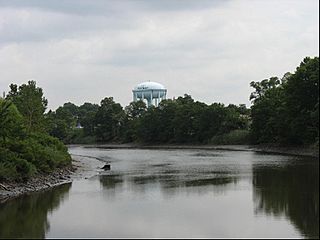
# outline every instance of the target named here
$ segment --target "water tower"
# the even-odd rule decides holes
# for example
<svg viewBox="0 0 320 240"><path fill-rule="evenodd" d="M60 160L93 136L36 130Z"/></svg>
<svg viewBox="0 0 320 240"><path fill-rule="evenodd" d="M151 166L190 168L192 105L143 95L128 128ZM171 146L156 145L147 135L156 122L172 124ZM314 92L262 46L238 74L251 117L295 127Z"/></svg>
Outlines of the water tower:
<svg viewBox="0 0 320 240"><path fill-rule="evenodd" d="M147 102L147 106L149 107L152 105L157 107L162 100L167 98L166 97L167 89L162 85L158 83L147 81L149 82L144 82L139 84L132 90L133 94L133 101L135 102L139 100L143 100L142 101L146 100Z"/></svg>

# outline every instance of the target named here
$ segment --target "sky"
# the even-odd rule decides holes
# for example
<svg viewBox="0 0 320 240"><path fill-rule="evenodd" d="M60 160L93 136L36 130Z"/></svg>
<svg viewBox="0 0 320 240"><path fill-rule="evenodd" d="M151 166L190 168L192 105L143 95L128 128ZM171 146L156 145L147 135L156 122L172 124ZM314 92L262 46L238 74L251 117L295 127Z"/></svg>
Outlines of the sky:
<svg viewBox="0 0 320 240"><path fill-rule="evenodd" d="M163 84L168 90L167 98L172 98L189 94L196 100L210 104L214 102L250 105L249 96L253 89L250 88L250 81L258 81L274 76L282 77L286 72L293 72L305 56L319 56L319 4L317 0L154 0L0 0L0 91L8 92L11 82L20 85L30 80L35 80L49 102L48 108L53 110L69 100L79 106L85 102L99 103L103 98L111 96L124 107L132 101L132 89L138 84L149 80Z"/></svg>

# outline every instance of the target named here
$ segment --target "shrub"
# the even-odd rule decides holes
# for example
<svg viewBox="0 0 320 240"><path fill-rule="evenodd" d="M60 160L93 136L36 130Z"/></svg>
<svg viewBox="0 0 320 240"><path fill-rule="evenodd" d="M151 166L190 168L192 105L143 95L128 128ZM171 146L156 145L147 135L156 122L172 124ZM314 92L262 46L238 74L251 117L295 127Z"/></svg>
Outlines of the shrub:
<svg viewBox="0 0 320 240"><path fill-rule="evenodd" d="M23 140L18 140L18 139L6 141L5 147L1 148L0 160L1 166L0 175L0 179L25 179L31 176L35 172L50 172L56 168L57 168L71 164L71 158L67 150L67 147L56 138L43 134L31 134L29 137Z"/></svg>
<svg viewBox="0 0 320 240"><path fill-rule="evenodd" d="M18 157L15 153L11 152L7 149L0 147L0 180L24 180L32 176L36 171L36 167L31 163L25 160Z"/></svg>

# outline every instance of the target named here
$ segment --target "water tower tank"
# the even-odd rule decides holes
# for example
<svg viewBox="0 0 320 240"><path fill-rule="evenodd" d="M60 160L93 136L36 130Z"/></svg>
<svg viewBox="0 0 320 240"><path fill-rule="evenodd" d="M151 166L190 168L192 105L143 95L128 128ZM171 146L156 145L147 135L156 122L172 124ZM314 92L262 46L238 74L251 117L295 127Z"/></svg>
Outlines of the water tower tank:
<svg viewBox="0 0 320 240"><path fill-rule="evenodd" d="M139 101L137 100L147 101L147 105L148 107L152 105L157 107L160 102L164 99L166 99L166 95L167 91L163 85L159 83L148 81L150 82L144 82L139 84L132 90L133 92L133 101Z"/></svg>

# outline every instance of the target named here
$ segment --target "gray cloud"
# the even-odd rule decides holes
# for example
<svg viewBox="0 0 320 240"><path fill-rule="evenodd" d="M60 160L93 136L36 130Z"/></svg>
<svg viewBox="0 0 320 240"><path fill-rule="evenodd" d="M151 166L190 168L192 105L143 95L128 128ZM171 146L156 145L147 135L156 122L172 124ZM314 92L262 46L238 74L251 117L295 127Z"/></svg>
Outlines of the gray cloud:
<svg viewBox="0 0 320 240"><path fill-rule="evenodd" d="M147 0L97 0L92 1L86 0L62 0L58 1L54 0L29 0L25 1L21 0L2 0L0 3L0 7L23 8L38 8L47 11L51 11L83 15L90 14L96 15L100 14L104 15L109 14L114 14L117 12L125 12L128 10L136 10L160 11L164 11L199 10L211 7L219 7L219 6L230 0L203 0L199 1L189 0Z"/></svg>
<svg viewBox="0 0 320 240"><path fill-rule="evenodd" d="M123 105L127 105L132 99L131 90L138 83L147 80L162 82L168 88L169 98L187 93L191 94L195 99L209 103L216 101L226 103L249 103L248 98L250 92L249 81L259 80L273 76L281 76L288 71L293 71L304 57L318 55L319 49L318 1L205 1L146 1L142 0L120 1L29 1L0 1L0 90L7 90L10 82L23 83L30 79L35 79L45 92L50 108L55 108L68 100L80 104L86 101L98 102L106 96L112 96Z"/></svg>

